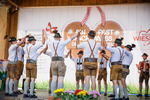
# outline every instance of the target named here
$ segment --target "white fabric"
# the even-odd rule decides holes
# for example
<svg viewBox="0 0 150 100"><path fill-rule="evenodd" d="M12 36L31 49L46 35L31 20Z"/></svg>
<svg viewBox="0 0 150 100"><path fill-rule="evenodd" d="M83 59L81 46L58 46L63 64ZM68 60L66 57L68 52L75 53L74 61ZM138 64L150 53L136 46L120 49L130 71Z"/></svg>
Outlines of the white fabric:
<svg viewBox="0 0 150 100"><path fill-rule="evenodd" d="M91 54L91 50L89 46L88 42L84 42L77 45L78 50L79 49L84 49L83 59L84 58L89 58ZM95 49L94 49L93 53L95 57L95 58L99 58L98 50L102 50L103 48L100 43L96 43ZM91 39L89 39L89 43L90 43L92 49L93 49L95 44L95 40ZM90 57L93 58L93 55Z"/></svg>
<svg viewBox="0 0 150 100"><path fill-rule="evenodd" d="M26 46L25 49L26 56L28 59L28 55L27 50L28 48L28 50L30 59L32 59L36 61L37 61L37 59L40 54L40 53L37 52L38 49L44 45L41 43L33 45L31 44L27 45L27 48L26 50ZM29 48L30 49L30 53L29 50ZM31 50L30 48L31 47Z"/></svg>
<svg viewBox="0 0 150 100"><path fill-rule="evenodd" d="M9 53L9 55L8 60L12 62L17 61L16 51L18 46L17 44L11 44L11 46L10 46L8 51ZM15 57L16 57L16 58L15 59Z"/></svg>
<svg viewBox="0 0 150 100"><path fill-rule="evenodd" d="M79 59L80 59L80 63L84 64L83 63L83 58L77 58L72 57L71 59L75 62L76 70L82 70L83 69L83 65L77 65L78 62L79 64Z"/></svg>
<svg viewBox="0 0 150 100"><path fill-rule="evenodd" d="M52 56L52 52L46 52L45 55L50 56L51 59Z"/></svg>
<svg viewBox="0 0 150 100"><path fill-rule="evenodd" d="M98 58L99 66L101 68L107 68L107 61L103 56L102 58ZM102 60L103 64L100 64Z"/></svg>
<svg viewBox="0 0 150 100"><path fill-rule="evenodd" d="M124 54L124 50L119 46L115 47L106 46L108 47L106 49L110 51L112 53L111 62L116 62L120 61L121 56L120 56L120 52L121 50L121 55L123 54L124 56L123 52ZM118 50L120 49L120 51Z"/></svg>
<svg viewBox="0 0 150 100"><path fill-rule="evenodd" d="M130 50L129 52L125 47L124 49L125 54L122 61L123 66L124 65L131 65L133 59L133 55Z"/></svg>
<svg viewBox="0 0 150 100"><path fill-rule="evenodd" d="M22 58L23 52L22 48L23 49L20 45L17 49L17 53L18 59L19 61L23 61L23 56Z"/></svg>
<svg viewBox="0 0 150 100"><path fill-rule="evenodd" d="M58 42L59 42L58 48L57 51L57 53L59 57L63 57L64 58L65 57L64 52L65 46L71 42L71 39L70 38L64 41L60 41L60 43L59 41L53 41L55 42L50 41L49 38L46 42L50 47L52 51L52 56L56 55L55 54L55 51L53 47L53 42L54 44L56 50L56 47L58 43Z"/></svg>

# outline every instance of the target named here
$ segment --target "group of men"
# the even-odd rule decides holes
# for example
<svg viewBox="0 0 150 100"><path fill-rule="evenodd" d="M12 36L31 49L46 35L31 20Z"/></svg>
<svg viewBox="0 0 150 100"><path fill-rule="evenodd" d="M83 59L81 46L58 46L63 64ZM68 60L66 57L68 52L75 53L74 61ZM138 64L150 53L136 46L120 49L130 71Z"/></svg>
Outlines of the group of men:
<svg viewBox="0 0 150 100"><path fill-rule="evenodd" d="M117 38L114 43L114 47L107 46L107 44L104 38L104 35L102 35L102 39L101 43L96 42L94 39L96 35L96 32L92 30L88 33L88 38L89 38L87 42L80 43L80 31L71 37L64 41L61 41L61 36L58 32L57 30L53 31L54 35L54 41L52 41L47 37L47 33L43 29L42 32L42 43L37 44L35 39L33 35L32 37L30 34L23 38L18 42L17 41L15 37L11 37L9 41L11 45L9 49L8 66L8 77L6 81L6 88L5 95L8 96L16 96L21 93L18 89L18 85L19 79L22 74L24 63L24 56L25 54L26 62L26 79L24 83L24 98L37 98L37 97L34 93L35 80L37 76L37 64L36 66L38 56L43 53L51 57L52 61L50 70L51 78L49 83L50 83L50 92L52 96L55 96L54 92L57 88L59 89L64 87L64 78L66 71L66 66L64 62L64 58L69 56L70 54L70 58L75 62L76 69L76 73L77 89L79 89L79 81L81 80L82 85L82 89L84 89L87 91L91 90L90 89L90 79L91 81L91 86L92 90L96 90L96 77L98 73L98 87L100 94L101 92L101 81L103 78L105 86L105 91L104 96L107 96L107 66L108 60L110 61L111 69L110 73L110 78L113 83L113 85L114 95L109 96L111 97L115 97L110 100L116 100L123 99L123 92L124 94L124 99L127 100L129 99L127 93L126 78L129 73L129 68L132 62L133 58L133 56L131 52L135 45L129 45L123 46L122 43L122 39ZM70 42L77 37L76 42L76 48L78 49L82 49L85 51L79 51L77 59L72 56L71 49L65 57L64 52L64 50L66 45L70 43ZM149 75L149 63L148 65L148 69L143 70L140 66L139 70L141 70L140 79L140 94L137 96L141 96L141 92L143 79L145 79L148 83ZM46 41L46 46L41 52L37 52L39 48L43 46ZM144 61L142 62L148 62L146 58L147 58L147 54L145 59L145 54L143 54L143 57ZM110 58L106 53L106 50L112 53ZM147 90L145 96L148 96L148 84L147 82L146 84L147 88L145 89ZM148 78L146 77L147 73L145 74L144 70L148 71ZM47 52L48 47L50 47L51 51L52 52ZM30 85L30 93L28 96L28 91ZM99 55L99 50L101 51L100 54L100 58ZM119 86L119 94L117 90ZM28 40L26 43L26 38L28 38ZM13 85L14 87L14 92L13 89Z"/></svg>

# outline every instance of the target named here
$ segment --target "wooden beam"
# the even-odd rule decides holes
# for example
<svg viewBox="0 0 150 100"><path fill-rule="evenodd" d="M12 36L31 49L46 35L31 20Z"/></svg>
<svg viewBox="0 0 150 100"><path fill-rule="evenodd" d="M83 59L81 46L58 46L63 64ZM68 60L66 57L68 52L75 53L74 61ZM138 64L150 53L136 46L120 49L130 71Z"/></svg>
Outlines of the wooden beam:
<svg viewBox="0 0 150 100"><path fill-rule="evenodd" d="M81 6L92 5L90 6L95 5L103 5L118 4L124 4L139 3L150 3L150 0L11 0L17 3L15 4L18 4L19 7L41 7L56 6Z"/></svg>
<svg viewBox="0 0 150 100"><path fill-rule="evenodd" d="M19 6L17 4L10 0L7 0L9 3L17 8L19 8Z"/></svg>

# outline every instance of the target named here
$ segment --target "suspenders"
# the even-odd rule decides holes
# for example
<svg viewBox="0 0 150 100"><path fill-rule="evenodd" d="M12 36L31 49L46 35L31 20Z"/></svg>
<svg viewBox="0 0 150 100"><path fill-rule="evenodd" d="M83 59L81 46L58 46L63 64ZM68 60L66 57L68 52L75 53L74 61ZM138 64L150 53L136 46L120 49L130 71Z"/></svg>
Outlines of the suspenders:
<svg viewBox="0 0 150 100"><path fill-rule="evenodd" d="M54 42L53 43L53 47L55 52L54 56L58 57L57 51L59 43L59 41L56 47L55 49Z"/></svg>
<svg viewBox="0 0 150 100"><path fill-rule="evenodd" d="M118 61L122 61L124 52L124 50L122 54L121 51L118 47L118 49L120 53L120 60Z"/></svg>
<svg viewBox="0 0 150 100"><path fill-rule="evenodd" d="M88 42L90 41L87 41L89 45L91 52L90 59L92 55L94 59L95 57L93 52L94 50L96 45L96 41L94 46L92 50L90 43Z"/></svg>
<svg viewBox="0 0 150 100"><path fill-rule="evenodd" d="M27 52L28 56L28 59L30 59L30 55L29 57L30 51L32 46L31 45L28 52L28 48L26 47Z"/></svg>

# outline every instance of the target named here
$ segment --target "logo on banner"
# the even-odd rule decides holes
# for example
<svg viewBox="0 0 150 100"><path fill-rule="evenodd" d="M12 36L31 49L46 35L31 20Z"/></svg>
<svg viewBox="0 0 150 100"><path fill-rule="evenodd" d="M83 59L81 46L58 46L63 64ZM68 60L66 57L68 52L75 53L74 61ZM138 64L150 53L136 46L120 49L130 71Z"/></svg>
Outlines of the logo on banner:
<svg viewBox="0 0 150 100"><path fill-rule="evenodd" d="M103 33L105 35L105 39L108 45L112 46L113 45L116 38L124 37L123 36L123 31L121 27L117 22L111 21L106 21L104 26L101 24L98 25L95 30L96 34L95 41L100 42L101 42L101 37ZM88 33L91 29L85 24L83 27L81 24L81 22L73 22L69 24L65 27L63 34L64 32L63 36L64 34L64 40L65 40L79 32L79 30L81 30L82 28L80 39L80 43L85 42L88 40ZM77 54L79 50L77 49L76 48L76 39L75 39L72 41L66 46L68 50L71 49L72 49L72 52L74 53L72 53L74 57L77 57Z"/></svg>
<svg viewBox="0 0 150 100"><path fill-rule="evenodd" d="M134 41L144 42L143 43L143 45L146 46L150 45L150 29L147 31L143 30L139 32L138 36L133 36Z"/></svg>

